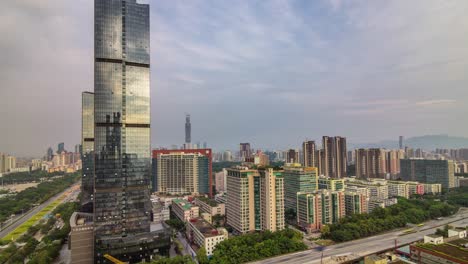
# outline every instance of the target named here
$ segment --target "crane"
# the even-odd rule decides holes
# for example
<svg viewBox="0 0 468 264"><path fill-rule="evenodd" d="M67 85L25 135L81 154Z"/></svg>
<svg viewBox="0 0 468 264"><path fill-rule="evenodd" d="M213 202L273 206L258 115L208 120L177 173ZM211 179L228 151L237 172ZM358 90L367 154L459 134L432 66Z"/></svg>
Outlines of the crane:
<svg viewBox="0 0 468 264"><path fill-rule="evenodd" d="M108 254L104 254L103 256L110 261L115 264L126 264L126 262L123 262L115 258Z"/></svg>

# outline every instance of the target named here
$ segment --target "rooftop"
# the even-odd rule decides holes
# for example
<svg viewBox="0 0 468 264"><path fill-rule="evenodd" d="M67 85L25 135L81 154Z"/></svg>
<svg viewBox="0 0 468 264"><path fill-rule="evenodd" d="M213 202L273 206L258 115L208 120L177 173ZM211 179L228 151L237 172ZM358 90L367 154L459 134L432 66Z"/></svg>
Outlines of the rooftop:
<svg viewBox="0 0 468 264"><path fill-rule="evenodd" d="M175 203L176 203L180 206L185 210L190 210L193 206L192 204L185 200L181 199L175 199L171 200Z"/></svg>
<svg viewBox="0 0 468 264"><path fill-rule="evenodd" d="M423 244L415 245L415 247L421 248L427 250L437 253L449 256L453 258L461 260L464 262L468 262L468 248L465 247L465 245L468 245L468 239L458 239L450 242L438 245L428 244Z"/></svg>
<svg viewBox="0 0 468 264"><path fill-rule="evenodd" d="M200 197L195 198L207 204L212 207L214 207L218 206L218 202L214 201L216 200L210 199L202 196Z"/></svg>
<svg viewBox="0 0 468 264"><path fill-rule="evenodd" d="M72 227L88 225L92 225L93 223L93 214L89 213L78 212L74 212L70 218L70 226Z"/></svg>
<svg viewBox="0 0 468 264"><path fill-rule="evenodd" d="M198 230L202 233L204 237L211 237L220 235L220 232L209 223L203 219L201 218L192 218L194 219L190 219L190 223Z"/></svg>
<svg viewBox="0 0 468 264"><path fill-rule="evenodd" d="M434 234L430 234L425 236L428 236L426 237L435 238L439 238L444 236Z"/></svg>

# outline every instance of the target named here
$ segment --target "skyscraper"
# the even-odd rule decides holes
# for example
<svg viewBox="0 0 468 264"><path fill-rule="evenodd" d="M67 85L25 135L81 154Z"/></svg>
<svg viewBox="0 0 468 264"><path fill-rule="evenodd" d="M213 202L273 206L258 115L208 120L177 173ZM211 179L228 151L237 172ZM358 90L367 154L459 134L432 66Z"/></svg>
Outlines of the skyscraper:
<svg viewBox="0 0 468 264"><path fill-rule="evenodd" d="M403 136L399 136L399 149L403 149L403 140L404 140Z"/></svg>
<svg viewBox="0 0 468 264"><path fill-rule="evenodd" d="M316 155L316 148L315 141L304 141L302 145L303 163L304 166L307 167L317 167L315 153Z"/></svg>
<svg viewBox="0 0 468 264"><path fill-rule="evenodd" d="M54 153L53 154L53 150L50 146L47 151L47 155L46 158L47 156L47 161L51 161Z"/></svg>
<svg viewBox="0 0 468 264"><path fill-rule="evenodd" d="M64 143L62 142L63 143L59 143L57 149L57 153L59 154L63 152L64 151L65 151L64 147Z"/></svg>
<svg viewBox="0 0 468 264"><path fill-rule="evenodd" d="M81 156L82 164L82 187L81 185L82 197L81 202L83 209L81 210L88 212L92 212L93 208L94 176L94 93L87 92L83 92L82 95L82 152Z"/></svg>
<svg viewBox="0 0 468 264"><path fill-rule="evenodd" d="M95 0L95 32L94 53L95 57L94 78L95 94L94 98L95 146L95 178L94 205L95 263L105 263L104 254L108 254L121 260L132 263L139 262L143 259L148 260L158 247L161 254L168 250L169 238L165 232L150 232L151 205L149 192L150 172L150 39L149 4L140 4L135 0Z"/></svg>
<svg viewBox="0 0 468 264"><path fill-rule="evenodd" d="M186 115L185 130L185 143L188 145L192 144L191 143L191 128L190 115L188 114Z"/></svg>

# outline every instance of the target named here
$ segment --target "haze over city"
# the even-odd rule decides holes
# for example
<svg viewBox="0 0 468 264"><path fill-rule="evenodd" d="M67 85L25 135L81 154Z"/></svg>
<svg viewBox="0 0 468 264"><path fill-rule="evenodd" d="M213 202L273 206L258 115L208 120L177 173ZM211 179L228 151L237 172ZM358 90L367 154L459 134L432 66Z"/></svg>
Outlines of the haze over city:
<svg viewBox="0 0 468 264"><path fill-rule="evenodd" d="M445 133L457 136L468 135L468 126L463 122L468 106L462 99L468 96L466 68L468 61L466 49L468 1L338 1L278 1L224 1L151 1L151 95L152 147L184 143L184 113L192 114L192 142L207 142L210 147L217 149L237 149L239 142L252 142L254 147L280 148L297 147L304 138L319 139L323 135L346 135L349 142L372 142L404 136ZM5 36L0 43L4 62L0 67L0 122L3 126L0 150L17 155L43 155L48 147L63 141L70 149L81 140L81 92L93 89L93 1L22 0L0 2L0 33Z"/></svg>

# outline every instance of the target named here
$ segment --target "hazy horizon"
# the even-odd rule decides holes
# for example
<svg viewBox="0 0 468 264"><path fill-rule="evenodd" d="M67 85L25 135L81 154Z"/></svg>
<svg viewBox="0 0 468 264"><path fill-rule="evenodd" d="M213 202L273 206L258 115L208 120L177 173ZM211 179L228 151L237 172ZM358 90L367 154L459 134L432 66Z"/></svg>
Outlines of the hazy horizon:
<svg viewBox="0 0 468 264"><path fill-rule="evenodd" d="M280 0L256 1L203 1L150 1L151 17L151 53L152 147L184 144L185 113L191 113L193 143L206 141L211 148L237 150L239 142L250 142L253 148L285 149L298 147L305 138L320 141L322 135L346 136L349 143L370 143L414 136L444 134L463 137L468 135L468 125L464 122L468 108L463 98L468 98L467 51L468 1L405 0L385 1L343 1L339 0L293 1ZM3 127L0 139L0 151L20 156L44 155L49 145L56 150L57 143L64 142L68 151L81 141L81 92L93 90L93 1L33 0L0 2L0 32L4 38L0 42L5 62L0 67L0 122Z"/></svg>

